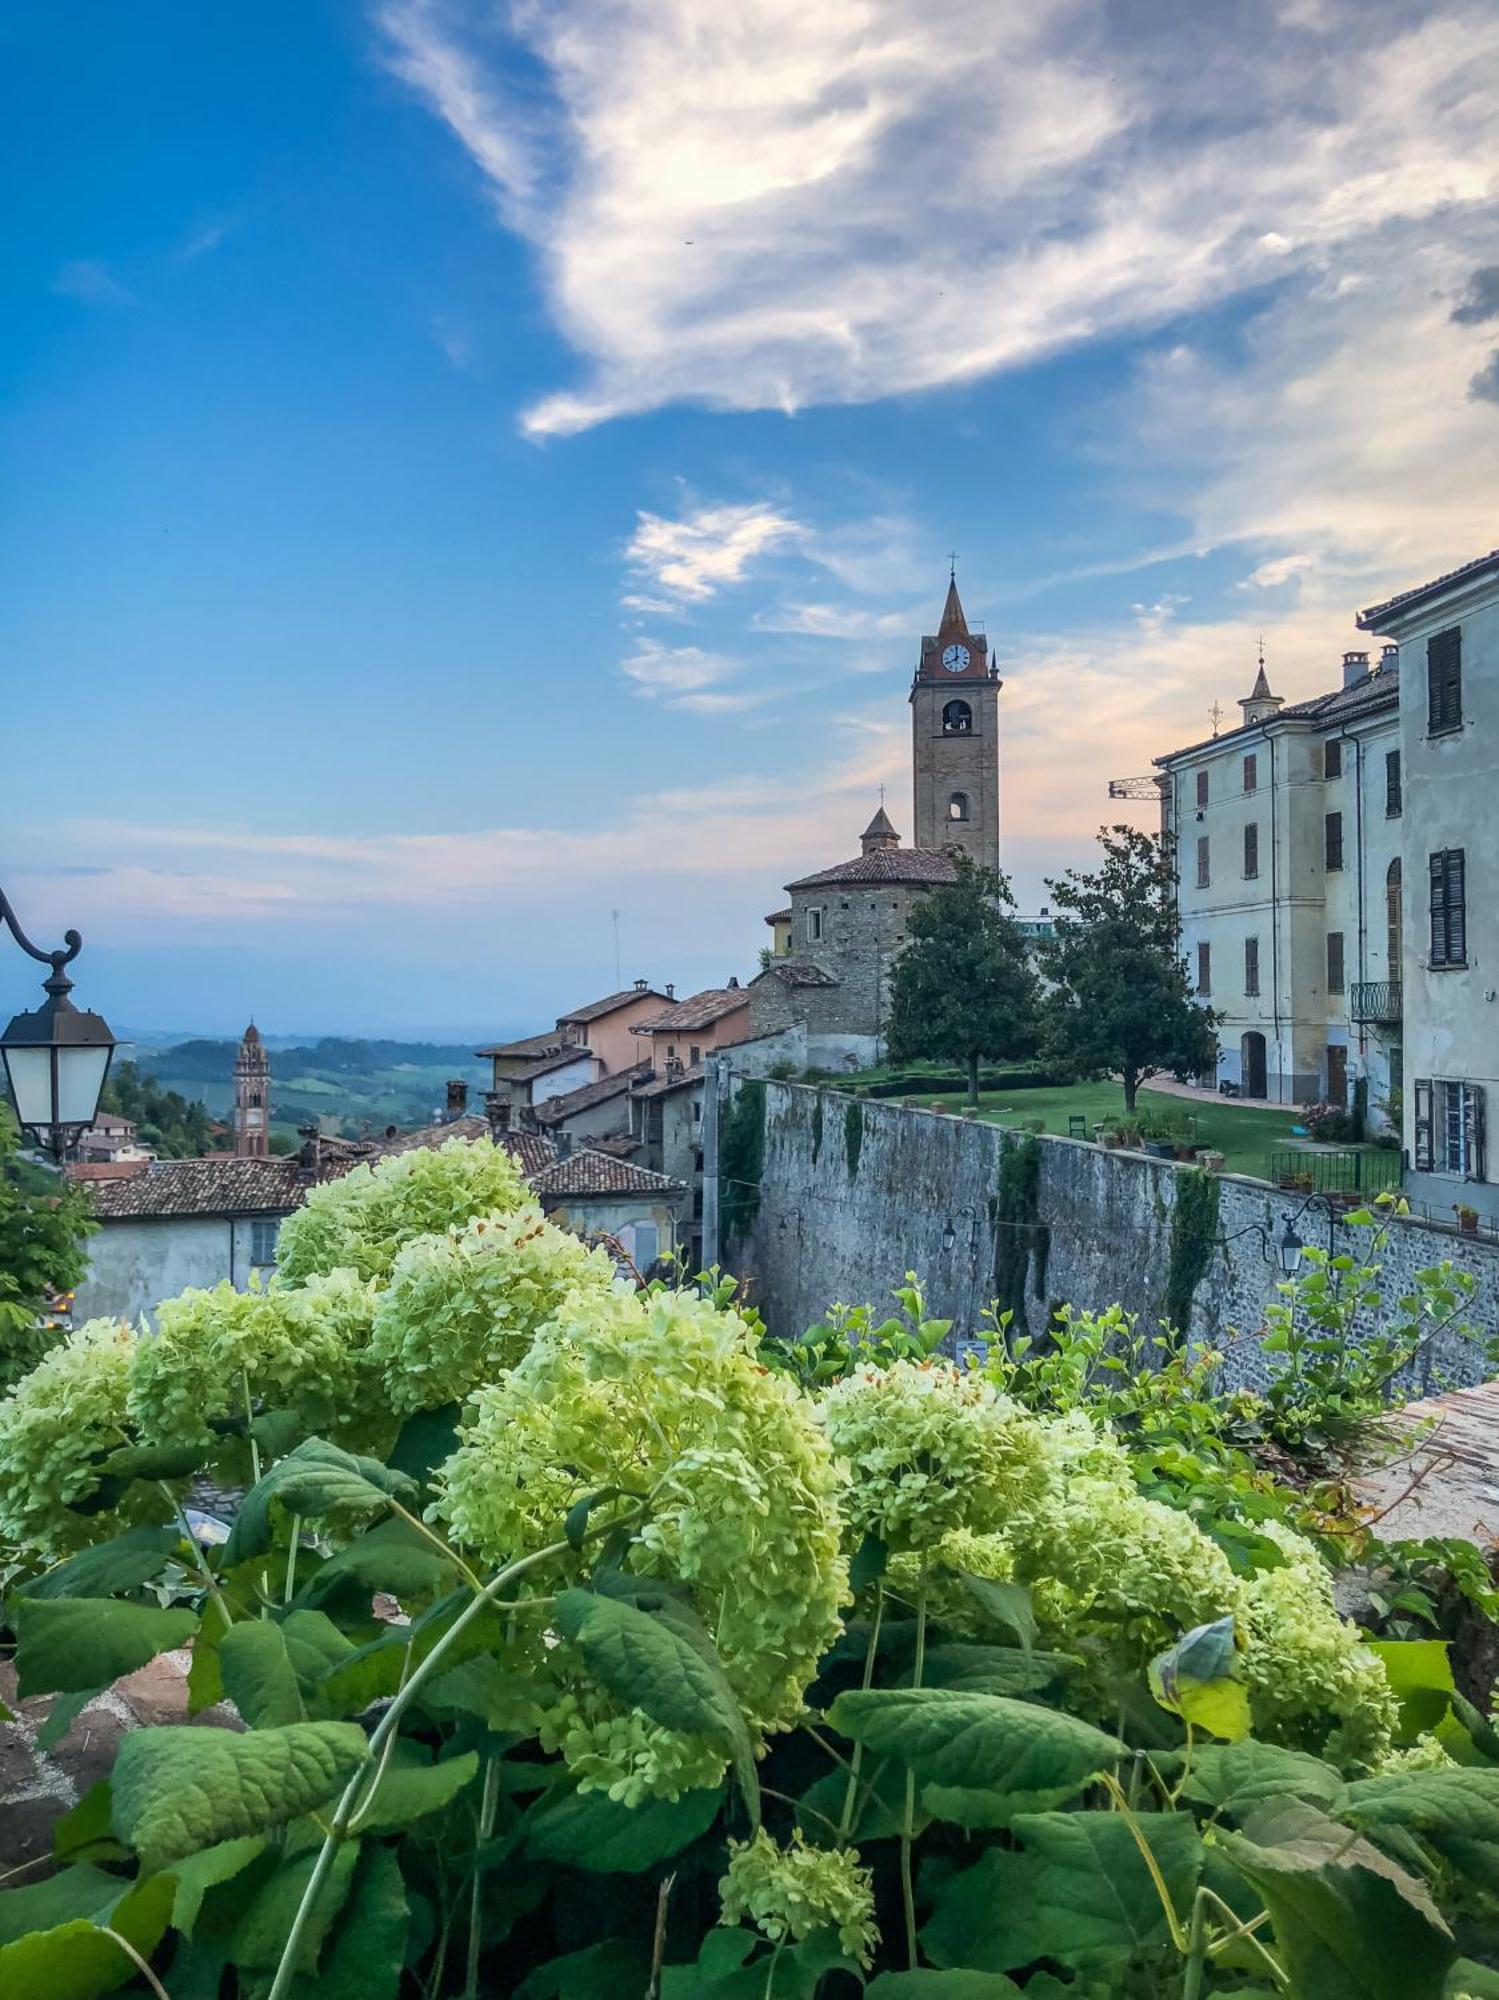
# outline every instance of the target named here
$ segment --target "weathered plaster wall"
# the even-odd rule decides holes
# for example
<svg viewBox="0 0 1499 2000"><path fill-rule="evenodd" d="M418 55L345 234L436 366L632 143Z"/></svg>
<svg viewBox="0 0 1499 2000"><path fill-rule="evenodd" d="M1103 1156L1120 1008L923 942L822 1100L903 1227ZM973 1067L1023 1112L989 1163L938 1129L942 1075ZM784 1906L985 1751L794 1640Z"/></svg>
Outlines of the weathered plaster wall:
<svg viewBox="0 0 1499 2000"><path fill-rule="evenodd" d="M123 1317L132 1321L153 1313L157 1304L188 1287L210 1288L227 1279L242 1291L250 1284L255 1218L192 1217L104 1222L88 1242L89 1271L77 1291L73 1316L75 1325L98 1316ZM268 1281L274 1266L264 1268L262 1278Z"/></svg>
<svg viewBox="0 0 1499 2000"><path fill-rule="evenodd" d="M759 1212L744 1242L722 1246L723 1264L748 1279L773 1332L791 1334L814 1322L832 1301L883 1301L909 1268L923 1277L934 1313L954 1320L954 1339L985 1333L985 1313L995 1292L996 1230L993 1210L1006 1134L993 1125L771 1080L765 1084L765 1129ZM1050 1236L1042 1281L1032 1257L1025 1298L1032 1330L1041 1330L1054 1303L1100 1308L1116 1301L1151 1323L1161 1314L1167 1286L1174 1206L1186 1167L1058 1138L1041 1138L1037 1214ZM1227 1176L1220 1180L1219 1238L1193 1302L1192 1336L1227 1350L1227 1379L1243 1383L1264 1379L1265 1361L1254 1338L1281 1271L1265 1257L1263 1231L1273 1243L1301 1203L1258 1182ZM1398 1225L1383 1253L1387 1296L1399 1297L1413 1272L1448 1256L1479 1279L1470 1318L1484 1333L1499 1334L1499 1247L1413 1224ZM1432 1387L1438 1369L1453 1381L1472 1382L1487 1372L1475 1347L1448 1341L1441 1355L1429 1355L1417 1385ZM1296 1224L1306 1242L1326 1245L1328 1222L1321 1211L1306 1211ZM1368 1233L1337 1223L1335 1248L1353 1250ZM849 1141L855 1123L860 1131L852 1164Z"/></svg>

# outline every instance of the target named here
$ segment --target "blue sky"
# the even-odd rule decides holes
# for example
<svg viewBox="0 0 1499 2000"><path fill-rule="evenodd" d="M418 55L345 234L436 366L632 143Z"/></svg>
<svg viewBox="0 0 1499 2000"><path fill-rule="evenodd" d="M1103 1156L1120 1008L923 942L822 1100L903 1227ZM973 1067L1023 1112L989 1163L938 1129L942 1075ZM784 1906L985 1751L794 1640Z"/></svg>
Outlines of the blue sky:
<svg viewBox="0 0 1499 2000"><path fill-rule="evenodd" d="M1086 852L1111 776L1136 772L1248 690L1261 631L1278 692L1330 685L1360 605L1492 546L1499 489L1499 23L1491 9L1291 0L1200 9L1037 0L709 0L265 4L253 10L102 1L9 10L4 21L6 258L0 261L0 655L6 688L5 880L32 931L85 930L79 995L137 1026L410 1033L526 1026L613 985L617 909L622 971L691 986L750 972L784 880L852 852L880 788L910 834L907 681L955 546L965 604L989 628L1005 675L1004 848L1023 905Z"/></svg>

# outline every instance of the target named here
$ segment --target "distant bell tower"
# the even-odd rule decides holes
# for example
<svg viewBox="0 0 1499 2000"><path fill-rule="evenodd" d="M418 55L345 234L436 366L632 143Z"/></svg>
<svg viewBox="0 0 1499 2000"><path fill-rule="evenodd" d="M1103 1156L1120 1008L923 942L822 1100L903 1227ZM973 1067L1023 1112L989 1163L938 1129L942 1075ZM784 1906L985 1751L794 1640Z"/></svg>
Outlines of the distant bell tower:
<svg viewBox="0 0 1499 2000"><path fill-rule="evenodd" d="M269 1066L267 1053L259 1031L252 1022L246 1030L238 1052L234 1068L235 1102L233 1122L235 1155L241 1157L264 1157L268 1154L269 1096Z"/></svg>
<svg viewBox="0 0 1499 2000"><path fill-rule="evenodd" d="M956 848L982 866L999 869L999 697L1002 682L989 658L986 637L969 629L952 574L937 634L924 636L910 695L913 728L914 844L921 849Z"/></svg>

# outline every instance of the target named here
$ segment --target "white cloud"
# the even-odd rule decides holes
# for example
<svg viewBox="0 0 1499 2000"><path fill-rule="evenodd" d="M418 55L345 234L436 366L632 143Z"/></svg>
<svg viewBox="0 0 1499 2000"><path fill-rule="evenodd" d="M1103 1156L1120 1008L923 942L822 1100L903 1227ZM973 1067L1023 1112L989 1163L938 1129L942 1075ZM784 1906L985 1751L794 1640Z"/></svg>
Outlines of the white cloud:
<svg viewBox="0 0 1499 2000"><path fill-rule="evenodd" d="M695 646L668 647L652 639L642 639L621 667L637 694L649 699L661 699L668 707L704 714L725 713L750 709L766 698L762 691L729 691L723 686L742 672L738 662Z"/></svg>
<svg viewBox="0 0 1499 2000"><path fill-rule="evenodd" d="M1315 566L1316 557L1304 551L1268 558L1260 563L1235 587L1241 591L1277 589L1294 582Z"/></svg>
<svg viewBox="0 0 1499 2000"><path fill-rule="evenodd" d="M806 534L803 525L767 502L701 505L674 519L642 510L624 555L632 571L676 599L698 602L712 598L722 587L740 582L758 558Z"/></svg>
<svg viewBox="0 0 1499 2000"><path fill-rule="evenodd" d="M82 259L65 264L52 279L51 291L85 305L106 307L133 304L133 295L118 279L107 262L99 259Z"/></svg>
<svg viewBox="0 0 1499 2000"><path fill-rule="evenodd" d="M510 26L546 83L521 106L503 91L492 13L477 0L389 0L381 13L393 65L452 128L490 184L507 223L534 241L555 319L581 361L580 378L525 414L533 434L559 434L680 399L736 410L857 401L968 379L1098 337L1151 326L1258 285L1316 272L1401 219L1442 227L1495 194L1499 115L1489 79L1499 55L1499 16L1459 0L1440 11L1376 0L1111 11L1070 0L751 0L729 8L698 0L551 0L518 8Z"/></svg>

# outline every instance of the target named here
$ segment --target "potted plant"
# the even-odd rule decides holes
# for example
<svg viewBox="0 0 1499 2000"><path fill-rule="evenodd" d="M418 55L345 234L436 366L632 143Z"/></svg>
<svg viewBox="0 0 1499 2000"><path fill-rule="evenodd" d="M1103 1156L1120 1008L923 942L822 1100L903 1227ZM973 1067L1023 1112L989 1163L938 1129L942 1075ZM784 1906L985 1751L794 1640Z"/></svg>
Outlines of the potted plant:
<svg viewBox="0 0 1499 2000"><path fill-rule="evenodd" d="M1458 1203L1453 1206L1460 1233L1476 1235L1478 1230L1478 1211L1467 1204Z"/></svg>
<svg viewBox="0 0 1499 2000"><path fill-rule="evenodd" d="M1205 1170L1212 1173L1222 1173L1226 1165L1226 1155L1219 1151L1204 1148L1198 1156L1199 1165Z"/></svg>

